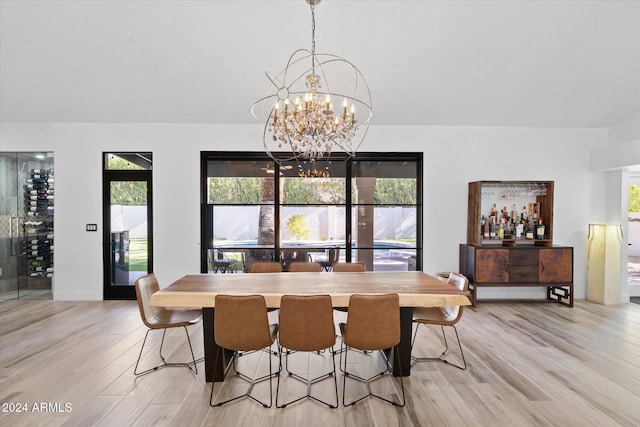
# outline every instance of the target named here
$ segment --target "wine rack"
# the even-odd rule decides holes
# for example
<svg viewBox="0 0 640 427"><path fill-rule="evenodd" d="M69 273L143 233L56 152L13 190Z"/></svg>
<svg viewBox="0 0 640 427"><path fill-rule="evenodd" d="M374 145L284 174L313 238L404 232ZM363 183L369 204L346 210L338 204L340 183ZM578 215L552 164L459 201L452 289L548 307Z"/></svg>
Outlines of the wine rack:
<svg viewBox="0 0 640 427"><path fill-rule="evenodd" d="M31 277L53 277L54 268L53 263L54 239L53 231L54 215L54 176L53 169L32 169L24 186L25 210L26 220L23 224L24 239L22 241L22 253L26 261L27 275Z"/></svg>

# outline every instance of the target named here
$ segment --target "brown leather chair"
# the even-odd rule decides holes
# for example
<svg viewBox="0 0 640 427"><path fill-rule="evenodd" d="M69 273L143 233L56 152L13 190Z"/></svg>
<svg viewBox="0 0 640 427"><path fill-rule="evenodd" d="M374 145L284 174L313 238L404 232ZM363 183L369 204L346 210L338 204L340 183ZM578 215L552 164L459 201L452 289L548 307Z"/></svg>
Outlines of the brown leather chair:
<svg viewBox="0 0 640 427"><path fill-rule="evenodd" d="M458 333L455 324L462 318L463 306L447 306L445 307L416 307L413 311L413 322L416 326L412 342L412 353L418 331L420 325L438 325L441 327L444 344L444 349L438 357L414 357L412 354L412 366L421 361L440 361L458 368L462 370L466 370L467 366ZM460 365L451 362L444 358L448 350L448 344L444 327L449 326L453 328L459 347L462 364ZM460 290L468 291L469 281L464 275L452 272L446 282Z"/></svg>
<svg viewBox="0 0 640 427"><path fill-rule="evenodd" d="M282 266L279 262L256 261L251 264L250 273L275 273L283 271Z"/></svg>
<svg viewBox="0 0 640 427"><path fill-rule="evenodd" d="M201 310L172 310L162 307L153 307L149 305L149 300L152 294L160 290L156 275L152 273L144 276L136 280L134 284L138 306L143 323L148 327L134 370L134 375L139 376L167 367L181 366L190 368L194 373L198 373L195 359L188 332L186 327L197 324L202 318ZM167 363L162 353L166 330L169 328L176 328L183 327L185 331L187 340L192 357L192 361L187 363ZM163 329L162 339L159 350L159 353L162 363L152 368L138 372L138 368L140 361L149 332L158 329Z"/></svg>
<svg viewBox="0 0 640 427"><path fill-rule="evenodd" d="M322 270L321 264L316 262L291 262L289 269L290 272L321 272Z"/></svg>
<svg viewBox="0 0 640 427"><path fill-rule="evenodd" d="M329 372L312 379L306 378L289 370L289 356L291 352L317 352L335 346L335 330L331 298L327 295L298 296L290 295L284 295L281 300L280 311L279 336L279 370L282 371L282 358L285 353L286 365L286 370L290 377L306 384L307 394L279 405L280 381L280 376L278 376L276 397L276 407L282 408L306 398L310 398L331 408L338 408L338 395L335 365L335 353L331 351L333 369ZM311 387L314 383L333 376L335 391L335 403L328 403L311 394Z"/></svg>
<svg viewBox="0 0 640 427"><path fill-rule="evenodd" d="M344 262L342 263L338 262L333 265L332 271L337 273L346 272L365 272L365 264L356 262L357 263L350 263ZM345 312L347 311L347 308L339 307L334 308L338 311Z"/></svg>
<svg viewBox="0 0 640 427"><path fill-rule="evenodd" d="M339 258L340 248L330 248L326 257L321 257L316 260L321 264L322 269L326 271L332 271L334 264L338 262Z"/></svg>
<svg viewBox="0 0 640 427"><path fill-rule="evenodd" d="M249 383L248 390L243 394L214 404L214 390L215 382L211 385L210 406L219 406L244 397L248 397L268 408L272 406L272 380L273 374L272 370L271 355L269 355L269 374L256 378L250 378L237 370L236 362L239 355L243 352L250 352L271 347L275 340L277 334L278 326L269 324L265 299L260 295L246 295L242 296L222 295L215 296L214 329L215 342L219 347L215 359L214 372L221 359L222 349L233 350L232 365L237 376ZM254 385L268 379L269 381L269 390L270 400L268 404L259 400L251 394Z"/></svg>
<svg viewBox="0 0 640 427"><path fill-rule="evenodd" d="M368 378L362 378L347 370L347 360L350 349L369 350L367 351L393 349L396 358L400 359L398 345L400 341L400 317L399 298L398 294L367 295L355 294L350 297L349 304L347 322L339 324L343 339L344 364L342 369L344 373L343 382L343 406L351 406L367 397L372 396L397 406L403 407L405 403L404 387L401 372L400 379L402 395L402 400L391 400L371 392L370 381L383 377L385 373L389 373L389 365L384 355L385 365L381 372ZM368 393L346 405L346 383L347 377L363 382L367 386Z"/></svg>
<svg viewBox="0 0 640 427"><path fill-rule="evenodd" d="M365 272L365 267L364 263L347 263L345 262L343 263L338 262L333 265L333 272Z"/></svg>
<svg viewBox="0 0 640 427"><path fill-rule="evenodd" d="M312 259L308 251L299 249L283 249L280 253L280 261L283 267L283 271L290 271L290 267L292 263L297 262L311 262Z"/></svg>

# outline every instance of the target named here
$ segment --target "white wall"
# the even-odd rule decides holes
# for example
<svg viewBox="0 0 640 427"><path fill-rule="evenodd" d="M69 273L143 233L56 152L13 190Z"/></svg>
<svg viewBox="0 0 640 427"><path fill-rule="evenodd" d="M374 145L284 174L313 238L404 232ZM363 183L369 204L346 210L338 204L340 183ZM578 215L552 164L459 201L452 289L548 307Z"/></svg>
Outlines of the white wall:
<svg viewBox="0 0 640 427"><path fill-rule="evenodd" d="M111 151L153 151L154 223L154 269L163 283L167 284L187 273L198 273L200 256L199 169L200 150L257 151L261 149L258 126L187 124L67 124L3 123L0 129L0 149L4 151L53 151L55 155L56 183L56 273L54 279L54 298L60 300L102 300L102 233L84 232L86 223L102 223L101 180L101 153ZM585 253L588 223L605 221L606 177L589 171L589 155L592 150L607 146L607 129L556 129L469 127L372 126L361 151L424 151L424 179L424 270L431 273L458 269L458 247L466 238L467 182L479 180L555 180L554 240L556 244L574 246L574 276L577 298L585 298ZM517 289L489 291L511 296ZM541 288L526 290L539 296Z"/></svg>

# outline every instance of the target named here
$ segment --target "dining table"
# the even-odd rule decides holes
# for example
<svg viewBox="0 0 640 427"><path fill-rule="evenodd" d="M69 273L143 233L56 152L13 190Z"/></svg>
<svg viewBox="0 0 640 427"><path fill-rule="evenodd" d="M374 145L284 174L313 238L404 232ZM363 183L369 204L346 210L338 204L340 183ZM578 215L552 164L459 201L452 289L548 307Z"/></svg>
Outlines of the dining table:
<svg viewBox="0 0 640 427"><path fill-rule="evenodd" d="M468 294L441 280L420 271L385 272L376 271L372 272L303 272L224 274L201 274L185 275L152 295L150 299L150 305L159 307L202 308L203 316L204 361L206 382L223 380L226 367L230 360L232 352L227 351L223 352L224 363L214 364L218 347L215 341L214 330L215 295L262 295L268 308L279 308L282 295L330 295L333 308L348 308L350 296L356 294L366 294L370 295L395 293L399 294L401 337L399 347L399 357L391 361L394 376L409 376L411 366L411 343L413 312L413 307L470 306Z"/></svg>

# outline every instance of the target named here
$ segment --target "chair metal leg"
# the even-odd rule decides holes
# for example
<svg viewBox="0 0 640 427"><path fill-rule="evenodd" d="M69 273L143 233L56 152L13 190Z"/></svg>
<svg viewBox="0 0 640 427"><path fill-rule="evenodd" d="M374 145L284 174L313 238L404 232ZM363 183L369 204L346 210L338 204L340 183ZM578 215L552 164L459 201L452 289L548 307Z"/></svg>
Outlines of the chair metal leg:
<svg viewBox="0 0 640 427"><path fill-rule="evenodd" d="M467 370L467 365L457 330L456 325L447 325L452 327L455 333L462 361L462 365L455 364L444 358L448 350L448 343L444 329L444 325L440 325L441 327L444 345L444 349L439 356L435 357L421 357L411 356L411 366L413 366L419 362L428 361L439 361L457 368L463 370ZM412 350L414 345L418 330L420 324L418 323L414 334L411 346Z"/></svg>
<svg viewBox="0 0 640 427"><path fill-rule="evenodd" d="M310 398L331 408L337 408L338 404L338 396L337 381L335 361L335 352L331 351L333 370L329 372L312 379L305 378L297 374L290 372L288 368L288 358L291 351L286 351L281 347L279 347L279 372L282 372L282 355L285 354L285 362L286 366L285 369L291 378L295 379L304 383L307 385L307 391L305 395L285 403L279 404L280 377L278 375L276 393L276 408L284 408L289 405L302 400L306 398ZM335 404L331 404L311 395L311 386L315 383L332 376L333 375L335 392Z"/></svg>
<svg viewBox="0 0 640 427"><path fill-rule="evenodd" d="M163 346L166 332L166 327L163 332L161 343L159 350L159 355L162 361L162 363L152 368L139 372L137 371L147 338L152 329L147 330L134 370L134 375L139 376L147 374L156 371L165 367L188 367L193 372L197 374L197 364L186 326L183 326L192 357L192 361L187 363L170 362L166 362L166 360L162 353ZM203 360L202 358L197 361Z"/></svg>
<svg viewBox="0 0 640 427"><path fill-rule="evenodd" d="M235 374L240 378L249 383L249 386L247 390L244 394L231 398L221 402L214 403L214 391L215 381L212 382L210 400L210 406L214 407L221 406L225 404L242 398L247 397L262 405L264 408L268 408L272 407L273 402L272 379L274 375L278 375L278 373L273 374L272 365L272 361L271 354L269 354L269 374L264 376L252 379L237 370L236 364L236 360L238 356L238 351L233 354L232 367ZM269 379L269 388L270 400L268 404L258 399L251 394L253 388L256 384ZM217 349L214 365L214 372L219 361L222 348ZM224 378L222 382L224 385Z"/></svg>
<svg viewBox="0 0 640 427"><path fill-rule="evenodd" d="M382 377L391 371L387 360L385 364L385 370L375 375L368 378L363 378L351 373L346 370L348 350L351 348L345 346L343 351L345 355L344 360L344 369L340 368L344 372L343 381L343 406L347 407L355 404L368 397L374 397L399 407L404 407L406 403L402 373L400 371L400 376L402 399L398 401L391 400L376 394L372 393L370 385L371 382ZM347 376L365 384L367 388L367 394L347 404L346 401L346 382ZM400 354L398 346L394 346L395 358L400 358Z"/></svg>

